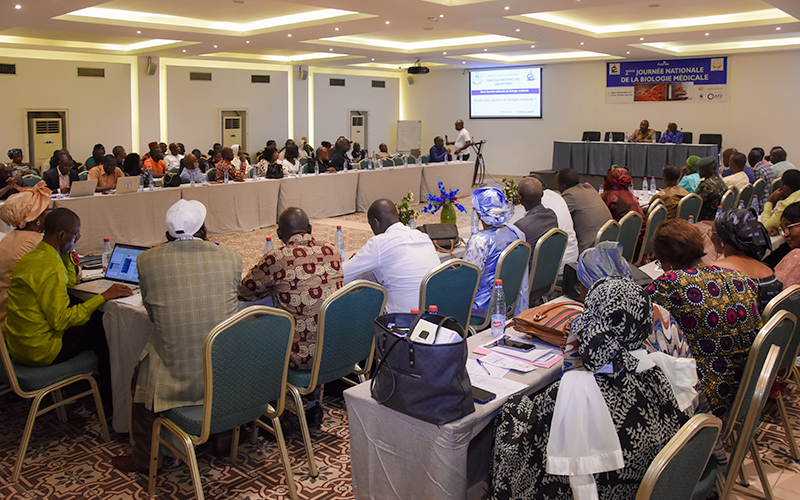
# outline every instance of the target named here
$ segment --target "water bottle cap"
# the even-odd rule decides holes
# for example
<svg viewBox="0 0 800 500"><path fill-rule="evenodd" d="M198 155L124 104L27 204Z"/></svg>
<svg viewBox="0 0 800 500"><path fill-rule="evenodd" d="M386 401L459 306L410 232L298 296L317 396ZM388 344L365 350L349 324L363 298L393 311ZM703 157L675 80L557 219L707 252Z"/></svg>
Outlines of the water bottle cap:
<svg viewBox="0 0 800 500"><path fill-rule="evenodd" d="M105 239L102 241L107 242L111 241L109 239L109 238L103 238Z"/></svg>
<svg viewBox="0 0 800 500"><path fill-rule="evenodd" d="M268 241L272 241L272 238L271 237L267 237L266 240Z"/></svg>
<svg viewBox="0 0 800 500"><path fill-rule="evenodd" d="M343 227L340 225L338 225L336 226L337 230L341 229Z"/></svg>
<svg viewBox="0 0 800 500"><path fill-rule="evenodd" d="M412 215L411 214L410 219L415 219L415 217L416 216Z"/></svg>
<svg viewBox="0 0 800 500"><path fill-rule="evenodd" d="M718 205L718 209L722 209L722 206L720 205Z"/></svg>
<svg viewBox="0 0 800 500"><path fill-rule="evenodd" d="M413 314L417 314L419 313L419 309L415 308L414 308L409 311Z"/></svg>
<svg viewBox="0 0 800 500"><path fill-rule="evenodd" d="M494 282L495 285L502 285L502 279L495 279Z"/></svg>
<svg viewBox="0 0 800 500"><path fill-rule="evenodd" d="M434 305L430 305L428 310L433 313L434 312L438 312L438 306Z"/></svg>

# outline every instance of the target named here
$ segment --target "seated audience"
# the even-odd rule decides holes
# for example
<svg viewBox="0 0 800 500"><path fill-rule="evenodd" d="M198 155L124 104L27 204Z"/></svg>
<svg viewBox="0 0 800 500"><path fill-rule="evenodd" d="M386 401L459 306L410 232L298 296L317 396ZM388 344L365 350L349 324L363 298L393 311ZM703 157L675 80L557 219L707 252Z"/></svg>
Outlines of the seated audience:
<svg viewBox="0 0 800 500"><path fill-rule="evenodd" d="M67 208L56 208L45 217L43 240L32 250L21 258L14 267L8 292L6 322L8 351L12 358L23 364L33 366L46 366L60 363L72 358L83 351L94 351L99 360L99 377L101 397L106 411L111 412L111 395L109 354L102 322L102 313L95 313L98 307L109 300L132 295L131 289L117 282L101 294L96 295L85 302L72 306L67 291L68 284L74 282L77 264L72 253L75 243L80 237L81 222L77 215Z"/></svg>
<svg viewBox="0 0 800 500"><path fill-rule="evenodd" d="M766 201L769 194L769 189L776 176L770 164L764 161L764 153L762 148L753 148L748 155L748 162L754 173L755 180L762 179L766 182L766 188L763 195L755 207L759 212Z"/></svg>
<svg viewBox="0 0 800 500"><path fill-rule="evenodd" d="M422 232L411 229L400 222L397 210L393 202L387 199L380 199L373 202L367 212L368 221L374 234L354 256L343 264L343 271L345 284L357 279L365 273L372 271L376 279L387 291L386 313L404 313L419 307L420 284L425 275L440 263L440 259L430 238Z"/></svg>
<svg viewBox="0 0 800 500"><path fill-rule="evenodd" d="M344 138L337 140L333 148L332 147L329 154L330 158L330 166L336 171L340 171L344 169L348 160L346 155L349 148L349 142ZM319 157L319 149L317 154Z"/></svg>
<svg viewBox="0 0 800 500"><path fill-rule="evenodd" d="M11 166L14 175L28 175L34 173L30 166L24 162L24 154L22 149L16 148L8 150L7 154L10 161L9 166Z"/></svg>
<svg viewBox="0 0 800 500"><path fill-rule="evenodd" d="M123 163L122 169L126 176L133 176L131 177L141 176L143 172L142 171L143 159L136 153L127 154Z"/></svg>
<svg viewBox="0 0 800 500"><path fill-rule="evenodd" d="M309 172L313 172L314 166L313 168L314 163L318 164L319 172L328 172L333 173L337 172L328 157L328 153L327 149L323 147L319 147L316 151L316 158L308 159L308 164L313 166L309 170Z"/></svg>
<svg viewBox="0 0 800 500"><path fill-rule="evenodd" d="M729 148L724 150L722 155L723 165L723 171L721 175L727 182L728 177L738 172L733 169L732 160L735 155L740 154L735 148ZM753 184L756 179L753 170L745 163L742 170L747 178L748 183Z"/></svg>
<svg viewBox="0 0 800 500"><path fill-rule="evenodd" d="M629 212L633 211L638 213L645 219L644 213L641 208L637 199L629 188L632 184L632 179L628 172L625 168L618 167L611 170L607 173L603 183L604 191L601 197L607 206L614 220L619 221Z"/></svg>
<svg viewBox="0 0 800 500"><path fill-rule="evenodd" d="M185 167L180 174L181 182L185 184L190 184L191 182L200 183L205 182L205 177L202 171L200 170L199 161L193 153L190 153L183 158Z"/></svg>
<svg viewBox="0 0 800 500"><path fill-rule="evenodd" d="M275 163L271 156L266 155L266 152L270 147L275 148L276 153L277 151L276 141L272 140L268 140L261 154L258 158L259 162L263 161L267 161L269 163Z"/></svg>
<svg viewBox="0 0 800 500"><path fill-rule="evenodd" d="M296 144L291 144L284 150L284 157L282 164L284 175L294 175L298 174L299 169L301 166L299 162L299 151Z"/></svg>
<svg viewBox="0 0 800 500"><path fill-rule="evenodd" d="M215 169L217 164L221 159L221 151L215 151L212 151L208 161L209 165L208 169Z"/></svg>
<svg viewBox="0 0 800 500"><path fill-rule="evenodd" d="M787 160L787 152L781 147L775 147L770 150L770 161L772 164L772 169L776 176L776 178L782 176L786 171L797 169L794 165Z"/></svg>
<svg viewBox="0 0 800 500"><path fill-rule="evenodd" d="M167 166L163 159L164 156L162 150L158 147L150 149L150 157L144 161L142 169L158 179L158 177L163 177L167 170Z"/></svg>
<svg viewBox="0 0 800 500"><path fill-rule="evenodd" d="M515 241L525 239L525 235L521 230L507 222L514 214L513 204L507 202L502 190L492 187L483 187L475 190L472 195L472 202L481 220L483 230L471 237L468 241L463 259L476 265L480 271L480 279L472 310L472 316L476 318L486 318L488 314L498 260L503 250ZM523 283L518 297L505 297L508 305L517 300L517 311L527 310L529 293L527 279L523 279Z"/></svg>
<svg viewBox="0 0 800 500"><path fill-rule="evenodd" d="M235 157L231 160L231 164L236 168L242 171L243 175L247 175L247 173L250 167L246 152L241 149L240 145L234 144L231 148Z"/></svg>
<svg viewBox="0 0 800 500"><path fill-rule="evenodd" d="M594 187L587 183L579 183L577 172L572 169L564 169L559 171L556 177L558 188L569 209L572 218L580 252L594 245L595 238L600 229L612 216L607 206Z"/></svg>
<svg viewBox="0 0 800 500"><path fill-rule="evenodd" d="M537 243L542 236L551 229L558 227L558 221L555 212L543 206L542 202L543 194L543 188L540 182L536 179L532 177L522 178L517 187L521 205L525 208L526 212L524 216L513 224L524 233L524 239L531 247L531 260Z"/></svg>
<svg viewBox="0 0 800 500"><path fill-rule="evenodd" d="M737 152L731 156L729 163L729 170L731 174L723 178L728 188L736 188L740 193L747 185L751 184L751 182L744 170L746 165L746 158L744 154Z"/></svg>
<svg viewBox="0 0 800 500"><path fill-rule="evenodd" d="M44 172L42 178L51 192L56 193L60 189L62 194L69 193L72 183L79 180L78 172L73 167L73 160L68 153L61 152L58 156L57 168L52 168Z"/></svg>
<svg viewBox="0 0 800 500"><path fill-rule="evenodd" d="M0 220L14 229L3 237L0 241L0 331L5 331L6 302L12 271L19 259L37 246L42 240L42 233L44 229L44 221L51 198L51 192L41 180L34 188L21 188L22 192L9 197L0 209ZM71 285L76 284L73 278Z"/></svg>
<svg viewBox="0 0 800 500"><path fill-rule="evenodd" d="M570 325L582 361L565 371L559 380L534 396L516 395L508 399L496 421L489 498L498 499L546 498L553 499L590 498L593 491L602 499L633 499L650 464L659 452L689 418L684 412L685 401L679 405L668 378L657 365L640 371L640 361L630 353L639 349L652 330L652 309L650 300L641 288L628 278L606 277L594 283L587 295L583 313ZM559 475L547 473L549 467L559 471ZM576 402L591 402L588 408Z"/></svg>
<svg viewBox="0 0 800 500"><path fill-rule="evenodd" d="M681 178L677 185L690 193L694 193L701 181L696 164L700 157L693 155L686 159L686 164L681 170Z"/></svg>
<svg viewBox="0 0 800 500"><path fill-rule="evenodd" d="M780 233L781 225L781 218L785 207L800 201L800 171L795 169L791 169L784 172L781 178L781 186L772 193L765 204L763 213L761 215L761 221L768 230L771 235L776 235Z"/></svg>
<svg viewBox="0 0 800 500"><path fill-rule="evenodd" d="M125 175L121 169L117 165L116 158L112 155L105 155L102 164L94 167L88 172L88 180L98 180L96 191L101 192L111 190L116 188L117 180Z"/></svg>
<svg viewBox="0 0 800 500"><path fill-rule="evenodd" d="M771 248L769 233L759 220L757 214L753 208L728 210L714 221L711 237L718 255L722 253L722 258L714 263L715 266L741 272L754 281L758 287L759 312L763 312L769 301L783 290L783 284L776 277L772 269L760 262Z"/></svg>
<svg viewBox="0 0 800 500"><path fill-rule="evenodd" d="M117 161L117 165L121 170L123 166L125 158L128 155L124 147L119 144L112 149L112 153ZM123 171L124 173L124 168Z"/></svg>
<svg viewBox="0 0 800 500"><path fill-rule="evenodd" d="M69 154L69 151L66 149L60 149L58 150L54 150L53 154L47 162L42 164L41 169L43 175L47 170L56 168L58 164L60 154L65 153ZM75 166L73 160L73 168L75 168L77 173L77 167Z"/></svg>
<svg viewBox="0 0 800 500"><path fill-rule="evenodd" d="M154 148L159 146L157 141L153 141L149 143L148 144L148 152L144 155L142 160L143 162L150 158L151 158L151 156L150 151ZM163 149L162 152L163 154Z"/></svg>
<svg viewBox="0 0 800 500"><path fill-rule="evenodd" d="M180 160L185 156L180 153L180 147L175 143L170 143L168 147L169 147L169 154L165 154L164 161L166 164L168 169L176 168L180 166Z"/></svg>
<svg viewBox="0 0 800 500"><path fill-rule="evenodd" d="M649 128L649 120L642 120L638 129L631 134L628 138L628 142L654 142L655 131Z"/></svg>
<svg viewBox="0 0 800 500"><path fill-rule="evenodd" d="M152 431L153 424L159 413L177 407L202 404L204 394L203 353L205 340L212 329L237 312L237 291L242 270L242 259L237 251L206 241L205 224L206 208L198 201L179 200L167 210L166 219L169 241L140 254L137 262L143 302L152 323L152 330L133 375L131 423L130 437L132 445L130 454L113 457L112 464L123 472L148 472ZM230 452L230 436L229 436L211 435L214 453Z"/></svg>
<svg viewBox="0 0 800 500"><path fill-rule="evenodd" d="M272 170L280 169L282 174L282 166L277 164L278 158L278 153L275 146L269 146L261 153L259 164L257 165L258 171L258 175L261 177L268 177L268 173L272 164Z"/></svg>
<svg viewBox="0 0 800 500"><path fill-rule="evenodd" d="M20 187L25 187L21 175L14 175L12 167L4 163L0 162L0 200L5 200L10 196L18 193Z"/></svg>
<svg viewBox="0 0 800 500"><path fill-rule="evenodd" d="M719 175L717 171L717 164L714 157L704 157L697 161L696 165L699 173L702 180L695 191L703 200L702 206L698 216L698 221L702 221L706 220L713 221L715 217L717 209L720 205L722 197L727 190L727 186L724 181Z"/></svg>
<svg viewBox="0 0 800 500"><path fill-rule="evenodd" d="M542 205L551 210L556 214L559 229L563 230L568 236L567 245L558 274L563 274L564 264L577 262L579 255L578 242L569 208L561 195L557 192L549 189L543 179L537 174L533 173L529 176L536 179L541 183L543 188Z"/></svg>
<svg viewBox="0 0 800 500"><path fill-rule="evenodd" d="M358 162L362 160L366 157L366 151L362 150L360 143L354 142L352 146L351 157L354 162Z"/></svg>
<svg viewBox="0 0 800 500"><path fill-rule="evenodd" d="M683 143L683 133L677 129L677 124L673 122L669 122L667 126L665 131L662 136L659 142L662 143L668 143L679 144Z"/></svg>
<svg viewBox="0 0 800 500"><path fill-rule="evenodd" d="M208 160L204 159L202 154L199 149L195 149L190 153L194 155L198 163L198 168L202 173L206 173L209 167ZM179 174L181 173L185 167L185 155L183 160L182 158Z"/></svg>
<svg viewBox="0 0 800 500"><path fill-rule="evenodd" d="M652 245L664 273L645 289L653 301L669 310L688 340L698 371L705 396L701 401L700 411L707 411L705 405L717 417L725 419L734 400L751 345L762 324L758 309L758 285L742 273L713 266L699 266L703 253L702 237L696 227L682 218L663 222L655 232Z"/></svg>
<svg viewBox="0 0 800 500"><path fill-rule="evenodd" d="M234 159L234 153L231 147L224 147L221 151L221 160L217 162L215 170L215 181L224 181L224 177L226 170L228 173L229 181L233 181L240 182L244 180L244 172L241 170L234 167L232 163Z"/></svg>
<svg viewBox="0 0 800 500"><path fill-rule="evenodd" d="M92 156L88 158L84 164L86 170L89 170L95 166L101 166L103 163L103 158L106 154L105 149L103 145L98 143L94 145L92 152Z"/></svg>
<svg viewBox="0 0 800 500"><path fill-rule="evenodd" d="M388 152L388 148L386 144L382 142L379 146L379 151L375 154L378 159L388 158L390 156L391 156Z"/></svg>
<svg viewBox="0 0 800 500"><path fill-rule="evenodd" d="M291 145L295 145L295 141L292 139L287 139L285 143L284 147L279 150L279 162L283 162L285 158L286 149ZM299 156L299 150L298 152L298 158Z"/></svg>
<svg viewBox="0 0 800 500"><path fill-rule="evenodd" d="M670 165L666 165L662 171L662 178L666 186L666 189L660 191L653 196L650 201L650 206L652 206L656 200L661 200L667 211L667 219L674 219L677 215L677 206L681 199L689 194L686 189L679 186L678 182L680 175L680 171L677 166Z"/></svg>
<svg viewBox="0 0 800 500"><path fill-rule="evenodd" d="M450 148L445 148L445 140L440 136L434 137L434 145L430 148L429 153L429 162L433 163L444 162L446 157L447 160L452 160Z"/></svg>
<svg viewBox="0 0 800 500"><path fill-rule="evenodd" d="M775 276L783 283L784 287L788 287L794 285L800 285L800 203L795 203L786 207L783 212L781 221L782 233L791 251L787 254L782 259L775 268Z"/></svg>

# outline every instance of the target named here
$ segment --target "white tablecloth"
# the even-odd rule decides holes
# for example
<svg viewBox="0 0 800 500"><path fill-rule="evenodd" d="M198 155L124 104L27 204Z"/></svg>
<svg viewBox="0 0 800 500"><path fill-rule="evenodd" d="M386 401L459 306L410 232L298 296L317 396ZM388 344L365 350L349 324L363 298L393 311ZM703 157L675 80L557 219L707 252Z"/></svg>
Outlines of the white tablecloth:
<svg viewBox="0 0 800 500"><path fill-rule="evenodd" d="M356 206L357 212L366 212L371 204L376 200L386 198L397 204L410 192L414 195L414 203L421 201L417 197L420 190L423 168L415 165L410 165L406 168L399 166L375 170L359 170L359 175Z"/></svg>
<svg viewBox="0 0 800 500"><path fill-rule="evenodd" d="M355 171L348 171L335 174L306 175L282 179L277 209L278 214L282 213L287 207L301 207L311 219L331 217L352 213L356 211L356 197L359 173Z"/></svg>
<svg viewBox="0 0 800 500"><path fill-rule="evenodd" d="M207 208L206 226L209 236L238 233L276 224L277 220L277 203L282 180L275 179L261 179L254 181L248 179L240 183L195 185L194 189L188 185L182 185L180 189L182 199L201 201Z"/></svg>
<svg viewBox="0 0 800 500"><path fill-rule="evenodd" d="M457 196L462 197L470 195L471 191L474 162L455 162L450 162L446 165L443 163L434 163L423 166L423 173L420 188L420 201L424 201L427 194L439 195L438 180L442 181L447 191L459 189Z"/></svg>

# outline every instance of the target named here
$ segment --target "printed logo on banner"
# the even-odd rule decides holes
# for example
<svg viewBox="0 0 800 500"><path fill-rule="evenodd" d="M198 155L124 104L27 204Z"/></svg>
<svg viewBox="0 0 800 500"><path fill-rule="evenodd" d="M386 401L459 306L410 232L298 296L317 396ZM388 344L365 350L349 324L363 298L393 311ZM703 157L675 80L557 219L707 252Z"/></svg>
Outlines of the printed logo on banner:
<svg viewBox="0 0 800 500"><path fill-rule="evenodd" d="M619 75L620 73L620 65L617 63L609 63L609 74L612 75Z"/></svg>
<svg viewBox="0 0 800 500"><path fill-rule="evenodd" d="M723 71L725 70L724 59L726 58L712 58L711 61L711 71Z"/></svg>

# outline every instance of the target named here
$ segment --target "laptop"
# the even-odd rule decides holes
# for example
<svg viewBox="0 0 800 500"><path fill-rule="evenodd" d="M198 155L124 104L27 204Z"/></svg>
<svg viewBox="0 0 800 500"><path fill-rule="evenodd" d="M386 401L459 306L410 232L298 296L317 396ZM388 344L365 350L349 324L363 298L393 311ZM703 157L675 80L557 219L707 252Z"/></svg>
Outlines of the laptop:
<svg viewBox="0 0 800 500"><path fill-rule="evenodd" d="M115 192L115 194L122 194L134 192L138 192L139 184L139 177L130 177L126 176L124 177L120 177L117 181Z"/></svg>
<svg viewBox="0 0 800 500"><path fill-rule="evenodd" d="M79 181L75 181L71 184L69 196L71 198L84 197L89 196L93 196L95 192L98 182L95 178L91 180Z"/></svg>
<svg viewBox="0 0 800 500"><path fill-rule="evenodd" d="M120 244L116 244L112 252L104 278L81 283L74 287L75 290L95 294L101 293L105 291L114 283L122 283L127 285L135 291L139 289L139 281L137 263L138 256L149 248L147 247Z"/></svg>

